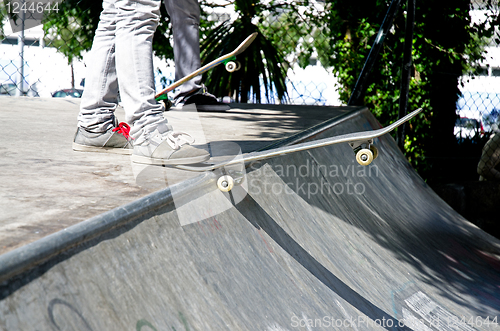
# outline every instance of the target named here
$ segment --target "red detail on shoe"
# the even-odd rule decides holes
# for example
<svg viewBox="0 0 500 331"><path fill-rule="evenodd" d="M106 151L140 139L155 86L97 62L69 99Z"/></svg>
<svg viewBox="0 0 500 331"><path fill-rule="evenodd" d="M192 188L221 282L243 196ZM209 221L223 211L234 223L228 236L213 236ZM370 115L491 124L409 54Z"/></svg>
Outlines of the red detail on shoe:
<svg viewBox="0 0 500 331"><path fill-rule="evenodd" d="M128 139L132 139L134 138L130 137L130 127L127 123L123 122L120 122L117 127L112 130L114 132L118 132L118 133L123 135L123 136Z"/></svg>

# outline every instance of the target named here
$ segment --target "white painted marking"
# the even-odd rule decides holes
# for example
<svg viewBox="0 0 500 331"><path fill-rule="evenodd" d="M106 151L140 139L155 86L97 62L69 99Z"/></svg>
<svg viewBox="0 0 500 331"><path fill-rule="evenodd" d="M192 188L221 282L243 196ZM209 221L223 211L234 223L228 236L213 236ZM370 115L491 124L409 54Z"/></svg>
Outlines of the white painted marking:
<svg viewBox="0 0 500 331"><path fill-rule="evenodd" d="M309 320L305 314L306 313L302 312L302 318L306 321L308 321ZM307 331L312 331L311 327L307 322L306 325Z"/></svg>
<svg viewBox="0 0 500 331"><path fill-rule="evenodd" d="M404 308L402 309L403 315L404 324L410 328L415 331L433 331L423 323L408 310Z"/></svg>
<svg viewBox="0 0 500 331"><path fill-rule="evenodd" d="M287 329L283 328L277 324L273 324L273 325L267 327L266 331L290 331Z"/></svg>
<svg viewBox="0 0 500 331"><path fill-rule="evenodd" d="M336 303L340 308L342 312L344 318L349 321L353 320L350 315L349 315L341 304L337 299L336 302ZM352 323L351 326L354 327L355 330L358 330L356 323Z"/></svg>
<svg viewBox="0 0 500 331"><path fill-rule="evenodd" d="M431 326L440 331L473 331L475 330L468 325L463 323L459 323L460 319L430 299L427 295L420 291L405 300L405 302L416 314L420 316Z"/></svg>

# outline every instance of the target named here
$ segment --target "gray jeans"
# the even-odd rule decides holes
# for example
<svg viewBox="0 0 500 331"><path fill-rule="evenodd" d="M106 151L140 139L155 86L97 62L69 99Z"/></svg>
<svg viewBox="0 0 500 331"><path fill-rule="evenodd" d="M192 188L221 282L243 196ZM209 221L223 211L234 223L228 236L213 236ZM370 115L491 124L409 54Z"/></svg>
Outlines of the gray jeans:
<svg viewBox="0 0 500 331"><path fill-rule="evenodd" d="M199 36L200 8L197 0L164 0L165 7L170 17L172 24L174 43L175 75L175 81L180 79L201 67L200 58ZM176 99L197 90L201 88L201 81L202 77L199 76L181 86L175 96Z"/></svg>
<svg viewBox="0 0 500 331"><path fill-rule="evenodd" d="M103 0L103 7L88 63L85 87L81 102L80 113L78 117L78 126L92 132L104 132L114 126L114 112L118 103L118 90L125 109L125 121L131 125L131 136L138 142L154 130L159 123L167 121L163 118L163 104L156 102L154 98L155 93L152 53L152 39L160 18L159 6L162 0ZM200 67L198 30L199 20L199 8L196 0L166 0L165 4L172 19L175 46L176 74L182 76ZM199 87L199 80L186 85L179 93L186 93Z"/></svg>

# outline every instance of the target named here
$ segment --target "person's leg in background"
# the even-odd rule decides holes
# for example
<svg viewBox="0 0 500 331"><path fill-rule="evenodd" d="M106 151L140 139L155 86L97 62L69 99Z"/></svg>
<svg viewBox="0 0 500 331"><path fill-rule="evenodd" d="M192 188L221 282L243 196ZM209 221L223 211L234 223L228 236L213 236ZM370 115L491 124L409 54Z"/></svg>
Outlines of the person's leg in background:
<svg viewBox="0 0 500 331"><path fill-rule="evenodd" d="M160 18L160 8L161 0L141 0L137 1L123 0L117 0L115 4L117 11L115 52L116 62L116 70L118 79L120 94L126 114L126 122L133 124L130 133L134 140L134 144L140 144L161 123L167 123L163 116L164 106L155 100L154 72L152 54L152 44L153 36Z"/></svg>
<svg viewBox="0 0 500 331"><path fill-rule="evenodd" d="M174 48L175 72L175 81L180 79L201 67L200 56L199 36L200 8L197 0L184 0L180 1L172 0L163 0L171 21L173 30ZM175 96L176 99L187 95L202 88L201 80L202 76L198 76L188 82L180 86L178 91Z"/></svg>
<svg viewBox="0 0 500 331"><path fill-rule="evenodd" d="M193 72L201 67L200 56L199 32L200 16L200 8L197 0L184 0L180 1L172 0L164 0L165 7L170 17L172 24L174 44L175 78L176 81ZM174 105L179 106L196 103L197 110L204 111L222 111L230 109L229 105L218 102L215 96L208 93L201 82L203 76L198 76L179 87L179 91L174 95Z"/></svg>
<svg viewBox="0 0 500 331"><path fill-rule="evenodd" d="M118 130L113 131L117 125L114 112L118 104L118 84L115 67L115 39L117 11L113 0L104 0L103 8L87 63L86 83L82 97L78 119L78 127L72 149L79 151L103 151L126 154L131 154L132 146L127 138L128 134L124 135Z"/></svg>

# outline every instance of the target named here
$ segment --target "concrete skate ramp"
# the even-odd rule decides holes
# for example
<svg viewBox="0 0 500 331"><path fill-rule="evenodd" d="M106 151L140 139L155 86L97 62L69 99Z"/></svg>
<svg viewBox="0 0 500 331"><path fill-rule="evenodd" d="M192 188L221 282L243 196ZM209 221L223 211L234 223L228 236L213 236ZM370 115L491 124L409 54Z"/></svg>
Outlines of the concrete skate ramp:
<svg viewBox="0 0 500 331"><path fill-rule="evenodd" d="M500 306L500 242L469 223L439 199L411 168L390 136L375 140L380 156L367 168L356 165L352 150L345 144L286 155L248 166L245 182L248 194L237 190L230 196L215 190L216 174L209 173L109 212L34 243L0 256L0 330L327 330L498 330ZM364 109L333 120L288 141L323 138L345 133L379 128L379 123Z"/></svg>

